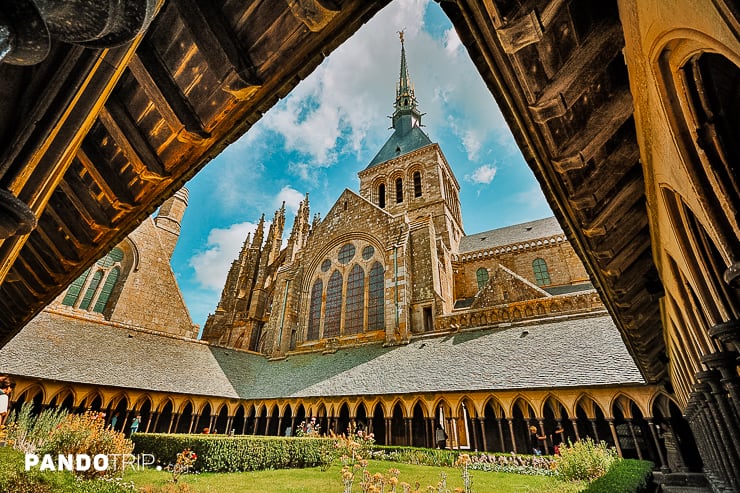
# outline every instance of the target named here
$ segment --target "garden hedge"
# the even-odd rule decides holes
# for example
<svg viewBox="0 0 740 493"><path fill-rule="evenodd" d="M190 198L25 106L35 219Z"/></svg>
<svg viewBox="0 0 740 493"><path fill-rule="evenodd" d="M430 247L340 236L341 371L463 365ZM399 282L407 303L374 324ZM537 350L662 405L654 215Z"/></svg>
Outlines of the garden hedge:
<svg viewBox="0 0 740 493"><path fill-rule="evenodd" d="M651 479L652 472L654 465L652 462L632 459L626 459L616 462L605 475L591 482L582 493L638 493L647 492L652 480Z"/></svg>
<svg viewBox="0 0 740 493"><path fill-rule="evenodd" d="M133 454L153 454L160 465L165 466L174 462L178 453L186 449L194 450L198 457L194 465L195 470L206 472L234 472L275 469L312 467L325 465L333 460L334 456L335 441L331 439L300 437L267 437L243 435L239 436L184 434L137 434L131 436L135 446Z"/></svg>

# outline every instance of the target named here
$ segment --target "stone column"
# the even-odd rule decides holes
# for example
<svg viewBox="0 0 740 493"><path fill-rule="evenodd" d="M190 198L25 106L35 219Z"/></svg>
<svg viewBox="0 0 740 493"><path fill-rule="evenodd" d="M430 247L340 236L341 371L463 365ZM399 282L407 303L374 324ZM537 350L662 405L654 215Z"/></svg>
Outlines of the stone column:
<svg viewBox="0 0 740 493"><path fill-rule="evenodd" d="M648 427L652 435L659 459L660 462L659 467L661 470L666 464L665 459L657 434L655 430L655 426L652 420L652 417L647 417L646 420L648 424Z"/></svg>
<svg viewBox="0 0 740 493"><path fill-rule="evenodd" d="M406 445L411 447L412 443L412 425L411 418L406 417L405 419L404 417L404 426Z"/></svg>
<svg viewBox="0 0 740 493"><path fill-rule="evenodd" d="M619 457L623 457L623 452L622 454L621 446L619 442L619 438L614 424L614 420L614 418L607 419L615 444L616 449L618 453ZM634 433L633 436L634 438Z"/></svg>
<svg viewBox="0 0 740 493"><path fill-rule="evenodd" d="M579 418L575 417L574 418L570 418L570 419L572 423L576 439L576 441L580 441L580 437L578 429L578 419Z"/></svg>
<svg viewBox="0 0 740 493"><path fill-rule="evenodd" d="M385 427L386 445L392 445L392 432L391 428L392 424L392 418L385 417Z"/></svg>
<svg viewBox="0 0 740 493"><path fill-rule="evenodd" d="M725 439L727 432L711 395L711 387L706 383L698 383L694 385L694 390L699 396L700 410L701 408L700 417L703 422L703 427L706 431L707 437L717 451L717 471L722 479L721 483L728 484L732 484L732 471L734 467L733 461L730 458L730 454L734 454L733 447L726 443ZM669 468L674 469L671 459L671 454L669 451L668 456Z"/></svg>
<svg viewBox="0 0 740 493"><path fill-rule="evenodd" d="M155 411L150 413L149 418L147 421L147 424L144 432L147 434L150 430L151 425L154 421L155 427L154 429L156 429L156 421L158 418L158 413Z"/></svg>
<svg viewBox="0 0 740 493"><path fill-rule="evenodd" d="M277 432L277 436L282 436L282 435L281 431L284 418L284 416L283 415L279 415Z"/></svg>
<svg viewBox="0 0 740 493"><path fill-rule="evenodd" d="M633 420L629 419L627 420L626 420L632 437L635 444L636 452L637 450L638 458L639 460L643 460L643 456L634 429L634 425Z"/></svg>
<svg viewBox="0 0 740 493"><path fill-rule="evenodd" d="M233 418L235 417L230 415L228 416L227 417L226 430L223 431L227 434L230 434L232 428L231 427L233 423Z"/></svg>
<svg viewBox="0 0 740 493"><path fill-rule="evenodd" d="M729 351L717 352L705 355L701 359L702 363L711 370L719 371L721 375L720 383L727 392L729 396L730 406L735 416L736 422L740 422L740 379L737 374L738 360L738 353Z"/></svg>
<svg viewBox="0 0 740 493"><path fill-rule="evenodd" d="M480 431L482 442L482 451L486 452L488 451L488 447L485 426L485 418L479 418Z"/></svg>
<svg viewBox="0 0 740 493"><path fill-rule="evenodd" d="M168 433L176 433L179 423L179 421L181 417L181 413L173 413L170 422L168 429Z"/></svg>
<svg viewBox="0 0 740 493"><path fill-rule="evenodd" d="M506 452L506 451L503 428L502 423L502 418L496 418L497 423L497 427L499 432L499 437L501 446L501 450L502 452Z"/></svg>
<svg viewBox="0 0 740 493"><path fill-rule="evenodd" d="M263 435L266 436L268 435L269 428L272 418L271 414L270 416L269 414L266 418L265 426Z"/></svg>
<svg viewBox="0 0 740 493"><path fill-rule="evenodd" d="M543 436L546 438L543 441L544 454L549 456L549 449L547 441L547 436L545 432L544 423L544 418L536 418L538 422L540 430L541 435L539 436Z"/></svg>
<svg viewBox="0 0 740 493"><path fill-rule="evenodd" d="M254 418L254 422L252 431L252 435L256 435L257 434L257 430L259 418L260 417L256 416Z"/></svg>
<svg viewBox="0 0 740 493"><path fill-rule="evenodd" d="M514 431L513 418L506 418L508 422L512 442L513 452L517 454L517 449Z"/></svg>
<svg viewBox="0 0 740 493"><path fill-rule="evenodd" d="M560 437L560 443L565 443L564 429L562 423L562 421L558 420L556 422L557 429L561 430L558 434Z"/></svg>

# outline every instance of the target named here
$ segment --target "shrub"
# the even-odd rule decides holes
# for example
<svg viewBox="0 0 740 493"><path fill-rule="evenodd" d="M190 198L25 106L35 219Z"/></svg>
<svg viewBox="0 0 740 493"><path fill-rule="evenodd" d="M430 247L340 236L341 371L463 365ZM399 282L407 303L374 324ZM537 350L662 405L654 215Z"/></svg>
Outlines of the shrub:
<svg viewBox="0 0 740 493"><path fill-rule="evenodd" d="M271 469L298 468L320 466L329 458L334 459L335 440L321 438L237 436L146 434L137 433L132 437L136 452L153 454L158 462L164 466L174 463L178 454L187 448L198 454L193 468L207 472L235 472Z"/></svg>
<svg viewBox="0 0 740 493"><path fill-rule="evenodd" d="M7 423L7 442L17 450L27 453L35 453L39 448L43 446L50 437L53 431L63 422L68 413L63 409L49 409L42 411L39 415L34 417L31 413L33 407L33 403L25 402L17 412L15 410L10 413Z"/></svg>
<svg viewBox="0 0 740 493"><path fill-rule="evenodd" d="M70 414L51 432L47 440L37 450L38 455L49 454L53 457L70 454L86 454L92 457L99 454L124 456L131 454L133 447L132 441L126 439L123 433L106 428L104 414L96 412L87 412L83 414ZM107 471L98 471L91 467L86 471L77 472L88 479L97 476L109 476L119 471L123 471L124 464L122 460L110 460Z"/></svg>
<svg viewBox="0 0 740 493"><path fill-rule="evenodd" d="M614 463L620 460L615 449L610 447L603 441L597 444L590 437L584 440L580 440L575 443L569 441L568 445L563 444L560 448L560 456L556 459L555 470L558 476L565 480L572 481L582 480L591 481L604 475Z"/></svg>
<svg viewBox="0 0 740 493"><path fill-rule="evenodd" d="M640 493L648 491L651 480L652 470L654 466L653 462L630 459L625 459L615 462L614 464L605 475L591 482L584 491L584 493Z"/></svg>

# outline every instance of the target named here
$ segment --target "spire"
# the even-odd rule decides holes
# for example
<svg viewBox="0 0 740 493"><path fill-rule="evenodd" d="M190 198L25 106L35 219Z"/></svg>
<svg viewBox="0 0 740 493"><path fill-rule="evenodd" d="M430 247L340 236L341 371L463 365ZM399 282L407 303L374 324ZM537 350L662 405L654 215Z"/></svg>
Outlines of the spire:
<svg viewBox="0 0 740 493"><path fill-rule="evenodd" d="M418 110L413 87L408 72L404 41L404 31L399 31L399 35L401 44L401 60L399 81L396 90L396 99L394 105L395 110L392 118L394 130L408 131L412 127L421 125L421 114ZM409 118L402 118L407 115Z"/></svg>
<svg viewBox="0 0 740 493"><path fill-rule="evenodd" d="M263 212L256 229L252 244L252 248L260 248L262 244L264 236L264 227L265 217Z"/></svg>

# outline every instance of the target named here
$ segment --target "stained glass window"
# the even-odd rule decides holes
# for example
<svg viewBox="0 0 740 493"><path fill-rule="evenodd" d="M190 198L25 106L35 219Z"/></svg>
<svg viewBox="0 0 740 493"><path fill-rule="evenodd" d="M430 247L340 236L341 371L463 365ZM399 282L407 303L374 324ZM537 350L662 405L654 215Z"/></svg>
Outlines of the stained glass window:
<svg viewBox="0 0 740 493"><path fill-rule="evenodd" d="M372 331L385 329L384 304L384 271L383 267L379 262L375 262L370 270L369 277L368 323L368 330Z"/></svg>
<svg viewBox="0 0 740 493"><path fill-rule="evenodd" d="M551 281L547 265L544 259L538 258L533 261L533 269L536 281L539 286L545 286L551 284Z"/></svg>
<svg viewBox="0 0 740 493"><path fill-rule="evenodd" d="M111 270L106 277L101 291L96 302L93 310L94 312L103 313L111 294L120 274L120 270L116 267Z"/></svg>
<svg viewBox="0 0 740 493"><path fill-rule="evenodd" d="M345 326L344 333L347 335L359 334L363 331L364 319L364 271L359 265L355 265L352 269L349 275L346 293L345 316Z"/></svg>
<svg viewBox="0 0 740 493"><path fill-rule="evenodd" d="M97 270L94 274L92 279L84 296L79 306L80 309L84 310L88 310L90 306L93 297L102 279L103 275L103 270Z"/></svg>
<svg viewBox="0 0 740 493"><path fill-rule="evenodd" d="M65 305L70 306L74 306L78 298L91 269L89 268L71 284L62 302Z"/></svg>
<svg viewBox="0 0 740 493"><path fill-rule="evenodd" d="M476 275L478 287L479 290L483 288L488 281L489 279L489 274L486 268L480 268L476 271Z"/></svg>
<svg viewBox="0 0 740 493"><path fill-rule="evenodd" d="M307 340L319 340L319 335L323 287L323 283L321 279L317 279L312 288L310 301L309 318L308 325Z"/></svg>
<svg viewBox="0 0 740 493"><path fill-rule="evenodd" d="M331 260L327 259L326 259L322 262L321 267L322 272L326 272L330 269L331 265Z"/></svg>
<svg viewBox="0 0 740 493"><path fill-rule="evenodd" d="M121 273L120 265L124 257L124 251L117 247L110 251L107 255L96 262L97 270L93 272L89 269L79 277L70 285L61 303L68 306L74 306L80 299L78 309L89 310L93 306L92 311L101 313L104 311ZM81 291L90 278L88 288L80 301ZM98 288L103 279L105 279L101 291L97 293Z"/></svg>
<svg viewBox="0 0 740 493"><path fill-rule="evenodd" d="M342 276L338 271L334 271L331 276L327 285L326 302L324 325L324 337L338 337L340 333L341 319L342 295L342 287L343 281Z"/></svg>

